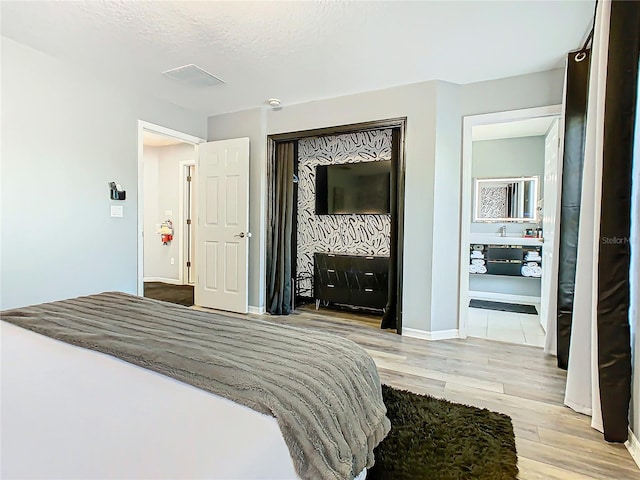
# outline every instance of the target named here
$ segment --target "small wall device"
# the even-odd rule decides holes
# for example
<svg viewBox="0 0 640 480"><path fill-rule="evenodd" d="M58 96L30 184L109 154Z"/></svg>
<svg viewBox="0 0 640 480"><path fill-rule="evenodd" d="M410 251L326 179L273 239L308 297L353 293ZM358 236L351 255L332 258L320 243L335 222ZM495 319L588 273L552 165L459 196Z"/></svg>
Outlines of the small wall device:
<svg viewBox="0 0 640 480"><path fill-rule="evenodd" d="M126 191L123 190L121 185L116 183L117 182L109 182L110 190L110 199L113 200L125 200L126 198Z"/></svg>

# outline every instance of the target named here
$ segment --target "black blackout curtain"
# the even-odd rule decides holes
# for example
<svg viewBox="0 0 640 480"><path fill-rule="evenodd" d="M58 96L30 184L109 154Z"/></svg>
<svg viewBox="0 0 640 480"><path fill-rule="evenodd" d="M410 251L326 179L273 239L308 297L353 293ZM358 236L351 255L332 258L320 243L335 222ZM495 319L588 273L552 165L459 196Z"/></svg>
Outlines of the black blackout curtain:
<svg viewBox="0 0 640 480"><path fill-rule="evenodd" d="M569 353L574 295L581 197L586 127L587 101L591 50L585 49L569 53L567 61L566 95L565 100L565 122L562 183L559 243L559 261L557 303L557 363L560 368L567 369Z"/></svg>
<svg viewBox="0 0 640 480"><path fill-rule="evenodd" d="M392 130L392 163L390 183L390 206L391 220L390 243L388 297L384 315L381 322L381 329L396 329L397 333L401 334L401 325L399 319L399 314L397 306L398 302L398 262L400 253L398 242L399 216L398 193L398 178L401 172L399 168L400 136L400 131L397 127Z"/></svg>
<svg viewBox="0 0 640 480"><path fill-rule="evenodd" d="M611 5L610 25L605 103L600 238L598 261L598 288L597 321L599 389L605 440L613 442L625 442L628 437L628 416L631 393L631 352L629 315L630 299L630 275L639 275L630 271L630 250L632 175L634 132L640 125L635 125L638 85L638 66L640 59L640 2L613 1Z"/></svg>
<svg viewBox="0 0 640 480"><path fill-rule="evenodd" d="M271 219L269 244L267 260L267 312L276 315L286 315L291 312L293 291L292 284L292 247L294 203L294 184L293 180L295 171L296 147L295 142L282 142L275 145L275 163L272 173L272 186L270 202L272 210L270 215Z"/></svg>

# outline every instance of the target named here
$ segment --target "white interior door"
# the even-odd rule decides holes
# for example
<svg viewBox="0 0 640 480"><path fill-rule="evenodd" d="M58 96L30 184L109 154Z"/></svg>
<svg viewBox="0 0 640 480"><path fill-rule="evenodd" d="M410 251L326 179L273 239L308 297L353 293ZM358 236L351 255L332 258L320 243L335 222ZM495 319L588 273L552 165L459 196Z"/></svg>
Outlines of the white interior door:
<svg viewBox="0 0 640 480"><path fill-rule="evenodd" d="M542 220L543 235L544 239L542 257L543 272L541 282L540 324L547 332L549 323L549 315L555 315L557 300L556 296L557 284L557 269L558 259L554 257L554 253L557 239L556 231L560 183L558 163L559 149L559 120L555 119L545 139L544 194Z"/></svg>
<svg viewBox="0 0 640 480"><path fill-rule="evenodd" d="M249 137L205 143L199 145L197 169L197 215L195 301L196 305L241 313L248 312L248 285L249 199Z"/></svg>

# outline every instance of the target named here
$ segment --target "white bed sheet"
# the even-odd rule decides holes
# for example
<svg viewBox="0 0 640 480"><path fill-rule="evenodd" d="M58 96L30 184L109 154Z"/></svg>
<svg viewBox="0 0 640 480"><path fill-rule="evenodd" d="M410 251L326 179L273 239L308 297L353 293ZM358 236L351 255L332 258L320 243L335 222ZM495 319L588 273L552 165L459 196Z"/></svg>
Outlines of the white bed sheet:
<svg viewBox="0 0 640 480"><path fill-rule="evenodd" d="M200 478L223 479L297 479L292 461L275 419L223 398L103 354L72 346L34 333L1 321L1 429L0 472L2 478L91 479L183 479Z"/></svg>

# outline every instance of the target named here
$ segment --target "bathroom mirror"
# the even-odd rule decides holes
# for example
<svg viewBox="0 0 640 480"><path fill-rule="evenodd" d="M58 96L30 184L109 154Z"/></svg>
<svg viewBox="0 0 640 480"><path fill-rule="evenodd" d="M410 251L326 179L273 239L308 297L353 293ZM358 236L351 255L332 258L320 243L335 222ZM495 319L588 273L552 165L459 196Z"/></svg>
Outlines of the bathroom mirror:
<svg viewBox="0 0 640 480"><path fill-rule="evenodd" d="M487 178L475 178L474 183L474 222L523 222L534 223L538 222L537 206L539 198L538 189L539 177L534 175L529 177Z"/></svg>

